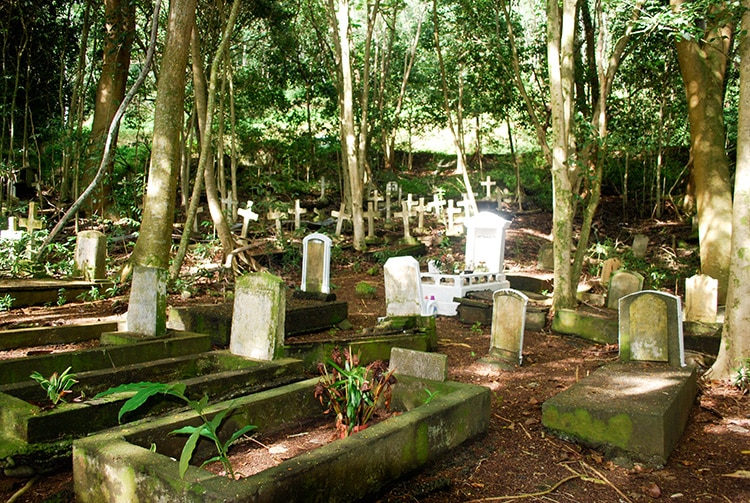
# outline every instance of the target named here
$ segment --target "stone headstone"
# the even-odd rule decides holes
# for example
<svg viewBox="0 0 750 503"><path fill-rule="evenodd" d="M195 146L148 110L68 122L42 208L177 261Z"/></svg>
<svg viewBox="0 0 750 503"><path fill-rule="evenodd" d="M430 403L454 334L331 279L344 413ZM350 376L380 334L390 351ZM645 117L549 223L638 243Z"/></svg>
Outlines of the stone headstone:
<svg viewBox="0 0 750 503"><path fill-rule="evenodd" d="M603 261L601 265L600 278L600 283L604 286L608 286L612 275L614 271L619 270L622 266L622 262L620 259L615 257Z"/></svg>
<svg viewBox="0 0 750 503"><path fill-rule="evenodd" d="M643 234L635 234L633 241L632 250L634 257L639 258L643 258L645 257L648 245L648 237Z"/></svg>
<svg viewBox="0 0 750 503"><path fill-rule="evenodd" d="M43 229L43 222L37 218L36 203L31 201L29 204L27 218L23 218L19 219L19 226L27 229L27 232L32 233L36 230Z"/></svg>
<svg viewBox="0 0 750 503"><path fill-rule="evenodd" d="M479 213L466 221L466 244L465 261L467 270L486 272L502 272L503 268L505 244L505 231L511 223L493 212L484 212Z"/></svg>
<svg viewBox="0 0 750 503"><path fill-rule="evenodd" d="M166 269L142 266L134 266L126 323L127 331L150 337L163 336L166 332L166 317L167 295L166 289L168 274Z"/></svg>
<svg viewBox="0 0 750 503"><path fill-rule="evenodd" d="M81 276L87 281L92 281L106 278L106 267L107 241L106 237L102 232L94 230L81 231L77 235L75 253L74 269L76 276Z"/></svg>
<svg viewBox="0 0 750 503"><path fill-rule="evenodd" d="M643 287L644 278L638 272L618 270L611 275L608 292L607 301L607 307L611 309L618 309L618 303L621 298L633 293L640 291Z"/></svg>
<svg viewBox="0 0 750 503"><path fill-rule="evenodd" d="M386 303L386 316L422 316L422 293L420 277L419 262L412 256L390 257L384 265L384 280Z"/></svg>
<svg viewBox="0 0 750 503"><path fill-rule="evenodd" d="M680 367L685 366L682 324L681 302L679 297L662 292L648 290L627 295L619 300L619 349L621 361L640 361L663 362Z"/></svg>
<svg viewBox="0 0 750 503"><path fill-rule="evenodd" d="M448 373L447 364L447 356L443 354L426 352L396 347L392 347L390 355L389 368L399 375L403 375L422 379L426 379L436 381L446 381Z"/></svg>
<svg viewBox="0 0 750 503"><path fill-rule="evenodd" d="M305 292L324 293L330 293L330 265L332 241L330 237L320 233L314 233L306 236L303 240L303 258L302 271L301 290Z"/></svg>
<svg viewBox="0 0 750 503"><path fill-rule="evenodd" d="M554 248L553 243L546 242L541 245L538 254L537 267L542 270L554 270Z"/></svg>
<svg viewBox="0 0 750 503"><path fill-rule="evenodd" d="M259 360L268 361L281 354L283 349L286 301L285 283L282 279L266 272L244 274L235 281L235 293L229 349L232 354Z"/></svg>
<svg viewBox="0 0 750 503"><path fill-rule="evenodd" d="M685 321L708 323L716 323L718 307L718 281L707 275L695 275L686 279L685 292Z"/></svg>
<svg viewBox="0 0 750 503"><path fill-rule="evenodd" d="M528 302L528 297L519 291L508 289L503 289L493 292L493 314L492 321L490 355L514 364L522 365L523 336L525 328L526 307Z"/></svg>

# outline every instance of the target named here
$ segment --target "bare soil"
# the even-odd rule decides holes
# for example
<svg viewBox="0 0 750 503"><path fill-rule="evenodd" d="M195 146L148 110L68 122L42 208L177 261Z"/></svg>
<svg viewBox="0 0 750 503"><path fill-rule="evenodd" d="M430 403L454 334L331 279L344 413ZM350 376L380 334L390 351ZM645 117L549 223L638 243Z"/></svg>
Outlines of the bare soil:
<svg viewBox="0 0 750 503"><path fill-rule="evenodd" d="M486 386L492 391L492 413L488 433L466 444L404 480L398 481L372 501L441 503L474 501L621 502L676 501L681 502L750 502L750 398L725 382L703 382L684 434L664 468L650 468L635 464L618 464L594 450L570 443L547 433L541 425L541 404L604 364L617 359L617 347L596 344L574 337L557 335L547 330L525 333L523 366L511 371L498 371L482 364L479 359L487 354L490 342L489 328L464 325L455 317L437 317L438 350L448 355L450 379ZM382 266L371 276L367 271L378 263L347 252L333 266L332 277L339 300L347 300L353 331L375 325L377 317L385 314ZM550 219L545 213L531 213L514 217L506 248L506 266L512 273L545 274L535 268L539 244L549 239ZM46 323L68 323L117 316L127 298L90 303L77 303L59 307L22 309L0 314L0 328L42 319ZM657 261L656 253L685 257L693 251L675 248L675 243L691 232L678 222L651 221L629 229L619 224L619 219L600 218L597 223L602 234L625 243L635 231L649 234L651 259ZM40 476L16 502L72 501L72 475L67 466L60 473ZM0 500L5 501L29 482L30 478L0 477ZM178 296L171 298L172 305L216 300L209 283L202 292L186 300ZM356 297L353 287L363 280L375 286L376 294L369 298ZM299 272L278 270L292 284L297 283ZM287 439L309 444L310 436L304 435ZM464 245L456 243L457 254Z"/></svg>

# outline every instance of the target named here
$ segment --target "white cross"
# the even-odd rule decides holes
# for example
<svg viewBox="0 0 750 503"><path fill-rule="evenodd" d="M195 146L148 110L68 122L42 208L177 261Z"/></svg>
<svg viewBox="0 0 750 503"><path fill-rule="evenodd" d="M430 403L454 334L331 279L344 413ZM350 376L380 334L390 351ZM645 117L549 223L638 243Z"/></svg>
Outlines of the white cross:
<svg viewBox="0 0 750 503"><path fill-rule="evenodd" d="M368 203L368 210L362 214L367 219L368 223L368 238L375 238L374 227L374 220L379 217L379 212L374 209L374 204L371 200Z"/></svg>
<svg viewBox="0 0 750 503"><path fill-rule="evenodd" d="M480 185L484 186L486 191L486 199L490 199L491 198L491 194L492 186L496 185L496 182L492 181L491 180L489 175L487 175L486 180L480 182Z"/></svg>
<svg viewBox="0 0 750 503"><path fill-rule="evenodd" d="M307 213L307 209L301 208L299 199L295 200L295 205L294 209L288 210L288 213L294 215L294 221L295 229L299 229L301 225L301 214Z"/></svg>
<svg viewBox="0 0 750 503"><path fill-rule="evenodd" d="M282 230L281 223L281 219L284 215L284 213L273 210L269 210L266 217L269 220L274 220L276 229L279 234L280 234Z"/></svg>
<svg viewBox="0 0 750 503"><path fill-rule="evenodd" d="M448 208L447 206L446 211L448 218L448 227L447 232L451 233L455 232L454 225L454 215L461 212L462 210L454 206L454 200L448 200Z"/></svg>
<svg viewBox="0 0 750 503"><path fill-rule="evenodd" d="M409 225L409 218L410 214L407 201L402 201L402 211L394 213L394 216L398 218L398 217L402 218L403 222L404 230L404 238L408 240L411 237Z"/></svg>
<svg viewBox="0 0 750 503"><path fill-rule="evenodd" d="M379 193L377 189L374 189L370 199L368 200L373 202L374 204L374 211L379 212L379 202L385 201L384 200L384 199L381 195L379 198Z"/></svg>
<svg viewBox="0 0 750 503"><path fill-rule="evenodd" d="M442 209L446 204L445 200L442 199L439 194L434 194L433 201L428 204L428 208L432 209L434 211L436 218L440 218L442 215Z"/></svg>
<svg viewBox="0 0 750 503"><path fill-rule="evenodd" d="M247 208L242 208L238 209L238 213L243 219L243 223L241 233L241 238L246 238L249 224L250 220L257 221L259 217L259 214L253 212L252 209L253 202L248 200L247 204Z"/></svg>
<svg viewBox="0 0 750 503"><path fill-rule="evenodd" d="M234 217L234 208L240 203L234 198L233 191L229 190L226 197L221 199L221 202L224 210L228 210L228 215L229 213L231 219L235 218Z"/></svg>
<svg viewBox="0 0 750 503"><path fill-rule="evenodd" d="M429 209L429 205L425 205L423 197L419 197L419 203L413 207L417 214L418 218L418 228L420 229L424 228L424 216L425 212Z"/></svg>
<svg viewBox="0 0 750 503"><path fill-rule="evenodd" d="M351 216L345 212L345 203L342 202L340 206L340 210L331 212L332 217L338 218L337 219L335 234L336 236L340 236L342 232L343 222L345 220L350 220Z"/></svg>
<svg viewBox="0 0 750 503"><path fill-rule="evenodd" d="M463 208L463 211L466 218L470 218L473 213L472 209L473 207L467 193L462 193L463 199L455 204L458 207Z"/></svg>

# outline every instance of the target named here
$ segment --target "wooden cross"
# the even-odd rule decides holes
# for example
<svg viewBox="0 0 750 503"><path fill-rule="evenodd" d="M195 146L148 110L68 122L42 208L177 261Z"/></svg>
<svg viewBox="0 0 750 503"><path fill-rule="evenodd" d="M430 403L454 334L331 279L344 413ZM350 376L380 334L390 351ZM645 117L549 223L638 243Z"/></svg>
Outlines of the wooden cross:
<svg viewBox="0 0 750 503"><path fill-rule="evenodd" d="M374 220L379 217L379 212L374 209L374 204L371 200L368 203L368 210L362 214L367 219L368 223L368 233L367 238L375 238L374 225Z"/></svg>
<svg viewBox="0 0 750 503"><path fill-rule="evenodd" d="M335 233L336 236L340 236L342 232L343 222L345 220L350 220L351 216L345 212L345 203L342 202L339 211L335 211L335 210L331 212L332 217L337 218L337 221Z"/></svg>
<svg viewBox="0 0 750 503"><path fill-rule="evenodd" d="M485 195L486 200L491 198L491 194L492 186L496 185L496 182L492 181L491 180L489 175L487 175L486 180L480 182L480 185L484 186L486 191L486 197Z"/></svg>
<svg viewBox="0 0 750 503"><path fill-rule="evenodd" d="M295 230L300 228L301 224L301 214L307 213L307 209L301 208L299 199L295 200L295 205L294 209L288 210L288 213L294 215L294 220Z"/></svg>
<svg viewBox="0 0 750 503"><path fill-rule="evenodd" d="M242 216L243 222L241 233L241 238L246 238L249 224L250 220L257 221L259 217L259 214L253 212L252 209L253 201L247 201L247 207L238 209L238 215Z"/></svg>
<svg viewBox="0 0 750 503"><path fill-rule="evenodd" d="M36 202L30 202L29 205L27 218L21 218L19 221L19 226L27 229L27 232L32 233L36 230L43 228L43 222L37 219L36 210Z"/></svg>
<svg viewBox="0 0 750 503"><path fill-rule="evenodd" d="M410 211L409 213L408 205L407 201L402 201L402 211L394 213L394 216L398 218L402 218L403 222L404 230L404 238L407 240L411 238L409 223Z"/></svg>
<svg viewBox="0 0 750 503"><path fill-rule="evenodd" d="M282 233L281 219L284 215L284 213L273 210L269 210L266 217L269 220L274 220L277 233Z"/></svg>

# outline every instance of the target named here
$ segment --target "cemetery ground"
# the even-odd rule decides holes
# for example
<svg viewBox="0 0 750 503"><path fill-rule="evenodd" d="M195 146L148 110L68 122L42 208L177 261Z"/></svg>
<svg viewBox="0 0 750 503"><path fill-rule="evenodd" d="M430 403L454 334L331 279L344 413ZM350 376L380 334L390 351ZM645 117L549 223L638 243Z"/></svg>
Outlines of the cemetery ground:
<svg viewBox="0 0 750 503"><path fill-rule="evenodd" d="M490 346L490 326L462 324L457 317L437 316L438 351L448 356L449 379L486 386L492 392L492 413L488 431L407 478L397 482L373 500L387 502L543 501L554 502L643 502L650 501L713 502L750 502L750 399L728 383L702 382L684 434L664 467L650 467L630 463L622 459L608 459L597 451L561 440L545 431L541 423L541 405L547 400L606 363L618 360L617 346L597 344L577 337L556 334L547 329L524 334L523 365L512 370L499 370L481 363ZM377 318L385 314L382 262L371 256L365 258L345 248L333 258L331 281L338 299L348 302L350 330L337 332L345 336L376 324ZM649 221L632 227L620 225L621 211L604 203L597 230L600 242L629 243L636 231L649 235L649 262L677 257L678 253L696 253L676 244L691 235L689 224ZM61 306L18 308L0 314L0 329L21 326L77 323L123 317L127 307L127 296L89 302L72 302ZM537 267L538 247L549 238L550 216L539 211L515 215L507 236L505 264L507 274L550 275ZM60 471L35 478L0 476L0 501L7 501L30 480L34 480L16 502L73 501L71 466L60 465ZM173 294L168 304L218 303L232 287L222 280L207 280L195 286L190 297ZM271 263L271 271L283 277L291 287L299 284L299 269ZM428 248L427 256L463 251L463 242L455 239L451 249ZM680 286L662 280L661 289L680 294ZM365 282L375 289L366 295L357 294L357 285ZM0 357L16 357L18 352L2 352ZM305 436L292 437L303 444ZM66 348L36 348L41 351ZM692 275L693 271L681 274L683 278Z"/></svg>

